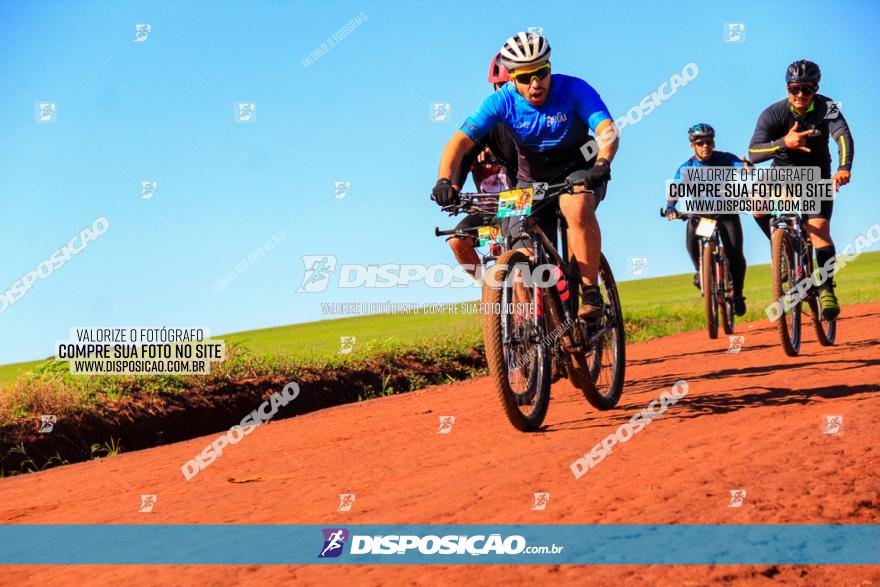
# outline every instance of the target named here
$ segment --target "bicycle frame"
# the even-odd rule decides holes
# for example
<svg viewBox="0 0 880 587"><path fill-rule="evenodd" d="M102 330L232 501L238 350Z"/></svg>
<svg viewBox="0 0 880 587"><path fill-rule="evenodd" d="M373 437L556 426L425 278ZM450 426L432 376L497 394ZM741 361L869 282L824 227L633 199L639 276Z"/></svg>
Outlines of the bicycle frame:
<svg viewBox="0 0 880 587"><path fill-rule="evenodd" d="M809 234L804 227L803 218L799 215L773 215L771 222L771 239L774 230L783 230L787 232L793 245L796 255L796 278L798 282L812 273L812 245ZM809 297L815 295L815 288L810 288L805 296ZM796 283L790 286L795 289Z"/></svg>
<svg viewBox="0 0 880 587"><path fill-rule="evenodd" d="M535 265L539 266L548 260L559 267L568 284L579 284L580 276L577 266L565 261L568 257L567 228L564 218L560 216L559 232L561 240L562 255L557 251L544 232L530 216L525 229L531 239ZM534 285L535 293L542 302L543 311L543 295L549 295L550 301L547 307L548 321L552 331L562 324L573 322L576 317L576 297L569 292L568 300L563 300L558 287L541 287ZM588 333L584 333L584 339L572 334L580 329L567 329L561 336L564 348L568 351L576 349L582 344L588 349L610 329L606 322L601 328L590 329Z"/></svg>
<svg viewBox="0 0 880 587"><path fill-rule="evenodd" d="M530 214L524 217L522 232L515 240L527 238L530 245L530 254L536 266L548 263L557 265L568 284L579 284L581 279L576 265L570 264L567 237L567 225L557 207L558 226L561 254L535 220L536 214L553 203L561 194L573 192L574 187L584 184L567 180L562 183L542 186L536 190L536 199ZM532 293L536 308L536 319L540 319L547 310L548 330L552 331L576 318L575 296L571 295L564 301L556 287L542 287L532 283ZM463 210L473 214L489 215L493 210L497 210L497 195L462 193L462 206L450 206L454 213ZM566 350L577 349L581 343L573 332L579 329L566 329L559 338ZM607 325L589 334L584 342L588 347L608 330ZM514 237L507 233L501 252L513 249ZM483 266L496 259L498 255L491 254L481 257ZM435 227L435 235L454 234L465 237L458 231L441 231ZM539 189L541 196L537 198Z"/></svg>
<svg viewBox="0 0 880 587"><path fill-rule="evenodd" d="M722 283L723 279L722 272L723 266L726 262L726 258L723 256L724 248L720 238L719 230L716 224L711 237L698 236L701 240L700 263L702 267L703 256L707 254L707 249L709 249L714 242L715 245L715 281L716 285ZM701 293L705 293L704 289L705 285L701 280L700 289Z"/></svg>
<svg viewBox="0 0 880 587"><path fill-rule="evenodd" d="M723 280L723 271L728 262L723 242L720 236L720 230L717 224L716 224L711 235L707 237L700 235L696 235L700 240L700 261L699 266L702 267L702 262L707 249L714 243L716 259L715 283L720 284ZM689 214L680 214L678 218L686 222L700 218L700 216ZM704 285L701 280L700 287L701 294L705 294ZM661 210L660 215L665 217L665 211Z"/></svg>
<svg viewBox="0 0 880 587"><path fill-rule="evenodd" d="M616 281L606 258L600 254L597 285L605 302L603 315L587 320L578 319L582 283L578 267L571 255L568 239L568 227L555 202L556 196L574 192L574 187L584 183L567 180L559 185L533 184L531 193L510 193L504 199L504 210L499 216L518 224L505 227L503 239L490 238L490 254L481 256L487 279L482 288L482 299L500 307L498 315L488 313L482 318L487 359L495 388L509 421L520 431L537 430L546 414L551 383L565 375L592 406L602 411L615 407L622 392L625 375L625 333ZM452 213L481 214L481 226L495 223L501 203L499 195L461 194L461 202L444 208ZM539 214L551 212L551 204L556 222L553 235L539 224ZM435 228L435 235L451 234L469 236L481 233L481 228L445 231ZM510 302L527 302L535 305L521 314L516 304L511 311ZM539 280L534 271L540 267L543 277L549 269L551 281ZM558 232L562 242L557 246L551 239ZM517 385L525 377L525 386ZM537 279L522 279L532 275Z"/></svg>
<svg viewBox="0 0 880 587"><path fill-rule="evenodd" d="M789 312L787 305L788 300L794 300L791 309L791 331L786 330L789 326L786 321L780 321L780 336L783 347L789 356L795 356L800 352L801 338L800 330L802 319L802 303L806 304L812 319L813 326L819 343L823 346L830 346L834 344L837 329L835 319L827 320L823 317L819 297L820 288L813 274L814 270L813 247L811 237L805 226L805 217L797 214L780 215L774 214L771 220L771 244L777 231L783 231L784 240L792 250L794 259L791 260L789 270L790 281L784 290L776 282L778 276L774 276L774 288L778 290L784 304L785 314Z"/></svg>
<svg viewBox="0 0 880 587"><path fill-rule="evenodd" d="M733 285L730 276L730 266L723 243L719 225L716 221L709 236L704 236L695 232L694 236L700 239L699 261L697 265L700 292L704 299L708 332L710 339L717 338L717 333L719 322L726 334L732 334L734 326L735 303L733 293ZM678 214L677 218L686 222L703 219L702 215L688 214ZM707 266L707 255L711 255L711 275L706 274ZM666 217L666 210L660 209L660 217ZM711 284L711 290L707 291L707 284Z"/></svg>

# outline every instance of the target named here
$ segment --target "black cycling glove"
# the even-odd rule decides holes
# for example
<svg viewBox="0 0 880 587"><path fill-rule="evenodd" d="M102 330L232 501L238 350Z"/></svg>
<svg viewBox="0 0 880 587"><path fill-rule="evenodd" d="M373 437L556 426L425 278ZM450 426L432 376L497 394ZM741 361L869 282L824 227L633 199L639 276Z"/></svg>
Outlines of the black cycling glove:
<svg viewBox="0 0 880 587"><path fill-rule="evenodd" d="M459 203L458 193L452 185L449 179L441 178L437 182L432 191L432 199L437 202L439 206L443 207Z"/></svg>
<svg viewBox="0 0 880 587"><path fill-rule="evenodd" d="M610 180L610 165L606 159L600 159L586 172L585 181L585 186L588 188L597 188Z"/></svg>

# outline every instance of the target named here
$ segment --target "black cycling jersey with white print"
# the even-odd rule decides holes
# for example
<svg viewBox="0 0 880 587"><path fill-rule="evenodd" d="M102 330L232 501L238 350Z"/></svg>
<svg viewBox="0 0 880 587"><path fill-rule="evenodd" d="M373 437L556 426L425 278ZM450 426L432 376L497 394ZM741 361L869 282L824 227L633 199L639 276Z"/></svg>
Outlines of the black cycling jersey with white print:
<svg viewBox="0 0 880 587"><path fill-rule="evenodd" d="M839 156L839 170L851 170L854 153L853 139L846 121L838 105L828 97L816 94L806 112L800 115L787 99L774 103L762 112L758 120L749 148L750 159L756 163L772 159L774 165L791 166L813 166L820 167L823 179L831 178L831 157L828 143L830 137L837 145ZM796 121L798 124L797 131L811 130L815 131L815 136L807 136L805 145L811 152L786 148L784 139Z"/></svg>

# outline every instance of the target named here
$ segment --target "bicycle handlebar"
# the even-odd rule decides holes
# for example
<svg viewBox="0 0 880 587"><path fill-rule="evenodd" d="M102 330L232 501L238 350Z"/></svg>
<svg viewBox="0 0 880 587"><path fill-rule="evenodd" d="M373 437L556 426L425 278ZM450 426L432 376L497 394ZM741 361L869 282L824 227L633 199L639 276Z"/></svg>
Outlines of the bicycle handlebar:
<svg viewBox="0 0 880 587"><path fill-rule="evenodd" d="M441 208L453 215L459 212L474 213L487 213L496 210L499 197L498 193L464 192L459 192L459 203ZM547 184L543 182L533 182L531 186L514 189L524 189L529 187L534 190L533 201L537 203L543 202L568 192L577 186L586 186L585 180L571 181L567 180L556 184ZM586 193L594 193L592 189L587 189Z"/></svg>
<svg viewBox="0 0 880 587"><path fill-rule="evenodd" d="M461 237L474 236L468 233L478 233L478 228L456 229L442 230L438 227L435 226L435 237L446 236L463 236Z"/></svg>
<svg viewBox="0 0 880 587"><path fill-rule="evenodd" d="M440 208L452 215L456 215L460 212L471 214L490 214L494 215L497 211L499 197L499 193L461 192L459 196L459 203ZM565 180L564 182L553 184L546 184L542 182L534 182L530 187L535 190L533 201L540 204L571 190L576 186L586 185L584 180L573 181ZM442 230L435 226L435 236L472 236L478 233L478 228ZM595 193L590 188L586 193ZM430 200L436 201L432 193Z"/></svg>
<svg viewBox="0 0 880 587"><path fill-rule="evenodd" d="M521 188L512 188L515 189L522 189L531 188L535 190L536 194L543 189L543 195L538 201L548 198L552 198L567 192L570 189L577 186L586 185L585 180L571 181L567 180L556 184L548 184L545 182L534 182L529 186L524 186ZM472 199L478 197L491 197L498 198L498 193L489 194L477 192L461 192L459 195L462 200ZM585 190L591 194L594 190Z"/></svg>
<svg viewBox="0 0 880 587"><path fill-rule="evenodd" d="M676 211L677 217L676 219L681 220L688 220L693 219L700 218L704 216L712 216L710 215L703 215L684 213ZM664 208L660 208L660 217L666 218L666 212Z"/></svg>

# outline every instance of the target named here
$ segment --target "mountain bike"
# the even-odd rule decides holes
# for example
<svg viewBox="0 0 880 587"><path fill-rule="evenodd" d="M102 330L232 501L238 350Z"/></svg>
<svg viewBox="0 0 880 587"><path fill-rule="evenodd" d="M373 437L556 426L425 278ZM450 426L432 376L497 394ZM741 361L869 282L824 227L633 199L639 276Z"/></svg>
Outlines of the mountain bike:
<svg viewBox="0 0 880 587"><path fill-rule="evenodd" d="M461 193L459 204L443 208L453 215L463 213L480 215L486 226L468 231L435 229L435 235L480 236L480 243L489 245L489 253L482 256L483 274L482 302L484 339L490 375L508 420L519 431L534 431L542 425L549 405L552 369L555 363L594 408L605 410L613 408L621 397L625 371L625 332L620 300L612 271L603 254L600 259L598 284L604 301L602 316L588 323L577 318L582 283L576 260L568 251L567 226L555 203L558 197L584 182L567 181L551 185L539 183L532 187L506 191L499 194ZM548 206L555 206L560 246L559 251L536 222L536 214ZM523 219L519 234L514 235L510 224L499 219ZM527 242L524 248L515 244Z"/></svg>
<svg viewBox="0 0 880 587"><path fill-rule="evenodd" d="M797 356L800 350L801 334L802 303L806 304L813 321L814 330L821 346L832 346L836 338L836 319L825 320L821 312L818 299L819 290L811 277L813 273L813 248L809 235L806 231L803 218L796 214L774 214L771 220L771 266L774 300L782 304L783 309L777 320L777 326L782 346L788 356Z"/></svg>
<svg viewBox="0 0 880 587"><path fill-rule="evenodd" d="M700 239L700 286L704 301L707 330L710 339L716 339L718 335L718 327L720 322L726 335L733 334L735 318L734 307L734 292L729 263L727 259L716 220L710 217L679 213L678 218L687 222L698 221L695 233ZM661 209L660 215L665 218L665 210Z"/></svg>

